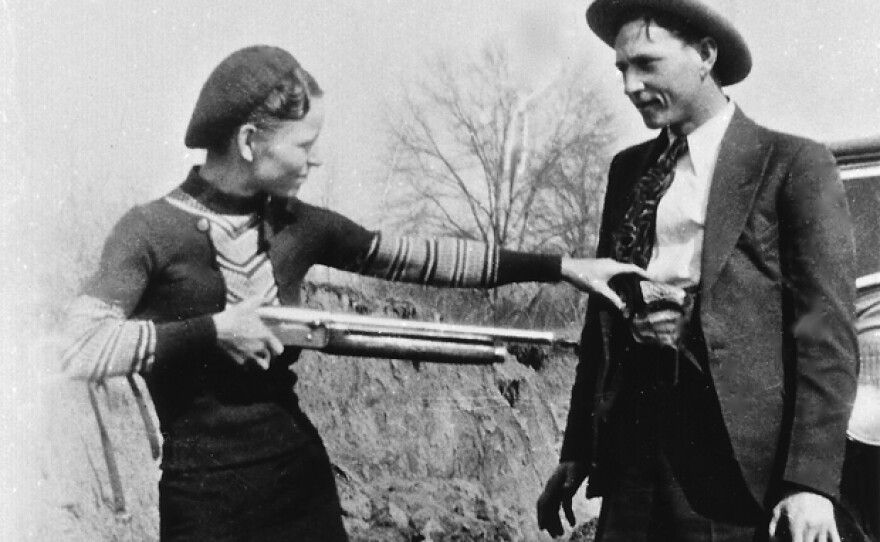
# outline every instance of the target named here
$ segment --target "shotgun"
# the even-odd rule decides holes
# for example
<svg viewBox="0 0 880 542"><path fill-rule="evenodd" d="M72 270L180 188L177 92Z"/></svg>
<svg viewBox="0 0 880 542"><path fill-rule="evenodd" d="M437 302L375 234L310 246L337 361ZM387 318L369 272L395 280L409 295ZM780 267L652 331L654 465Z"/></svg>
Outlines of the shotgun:
<svg viewBox="0 0 880 542"><path fill-rule="evenodd" d="M487 364L504 362L510 355L506 344L514 343L576 349L578 341L558 336L555 332L451 324L337 313L294 307L273 307L258 308L260 318L285 345L315 350L336 355L464 364Z"/></svg>

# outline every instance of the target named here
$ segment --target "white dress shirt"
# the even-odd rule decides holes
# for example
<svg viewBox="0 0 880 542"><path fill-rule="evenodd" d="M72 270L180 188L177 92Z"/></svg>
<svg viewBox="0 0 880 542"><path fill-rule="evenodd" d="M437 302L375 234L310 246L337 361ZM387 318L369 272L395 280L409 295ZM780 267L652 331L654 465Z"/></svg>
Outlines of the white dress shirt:
<svg viewBox="0 0 880 542"><path fill-rule="evenodd" d="M652 256L647 269L648 274L653 280L685 288L698 284L700 279L703 237L709 193L721 142L735 111L735 104L729 100L727 105L717 114L688 135L688 152L676 163L674 180L659 204L657 213L656 236Z"/></svg>

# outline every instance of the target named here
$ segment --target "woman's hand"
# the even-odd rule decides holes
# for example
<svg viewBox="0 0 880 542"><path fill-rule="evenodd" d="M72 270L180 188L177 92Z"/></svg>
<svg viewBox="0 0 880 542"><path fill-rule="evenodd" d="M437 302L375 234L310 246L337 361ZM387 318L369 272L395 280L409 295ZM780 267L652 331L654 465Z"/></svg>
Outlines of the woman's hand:
<svg viewBox="0 0 880 542"><path fill-rule="evenodd" d="M608 282L614 277L621 274L634 274L647 279L646 271L637 265L619 262L609 258L596 259L592 258L579 259L563 258L561 269L563 279L570 283L577 288L591 294L597 294L612 303L620 310L624 310L625 306L620 297L609 287Z"/></svg>
<svg viewBox="0 0 880 542"><path fill-rule="evenodd" d="M281 354L284 350L284 346L268 327L264 325L257 313L257 309L262 305L263 300L259 298L252 298L233 306L227 307L223 312L215 314L213 318L220 346L239 364L244 365L251 360L264 369L267 369L272 358Z"/></svg>

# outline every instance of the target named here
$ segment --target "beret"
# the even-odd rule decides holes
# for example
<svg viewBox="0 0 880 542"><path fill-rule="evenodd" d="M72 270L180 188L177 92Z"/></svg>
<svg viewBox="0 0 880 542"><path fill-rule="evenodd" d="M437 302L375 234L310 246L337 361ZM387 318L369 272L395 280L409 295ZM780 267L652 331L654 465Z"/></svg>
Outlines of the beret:
<svg viewBox="0 0 880 542"><path fill-rule="evenodd" d="M620 19L624 14L640 8L663 12L676 16L692 27L715 39L718 45L718 56L714 69L720 84L724 86L735 84L746 78L752 67L751 53L742 35L728 19L706 2L701 0L597 0L588 7L586 14L587 23L594 33L608 45L613 47L619 29Z"/></svg>
<svg viewBox="0 0 880 542"><path fill-rule="evenodd" d="M272 92L286 82L302 80L302 70L297 60L289 53L281 48L264 45L255 45L238 50L227 57L212 71L202 88L191 117L185 136L185 145L189 148L208 148L219 144L238 126L245 122L254 109L263 104Z"/></svg>

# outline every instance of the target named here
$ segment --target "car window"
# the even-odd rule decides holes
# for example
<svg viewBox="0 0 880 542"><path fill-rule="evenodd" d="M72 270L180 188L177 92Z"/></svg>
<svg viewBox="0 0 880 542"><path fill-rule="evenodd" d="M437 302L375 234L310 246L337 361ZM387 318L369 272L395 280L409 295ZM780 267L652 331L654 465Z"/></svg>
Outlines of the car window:
<svg viewBox="0 0 880 542"><path fill-rule="evenodd" d="M862 277L880 273L880 138L857 140L830 145L835 155L846 190L851 214L853 219L856 244L857 276Z"/></svg>

